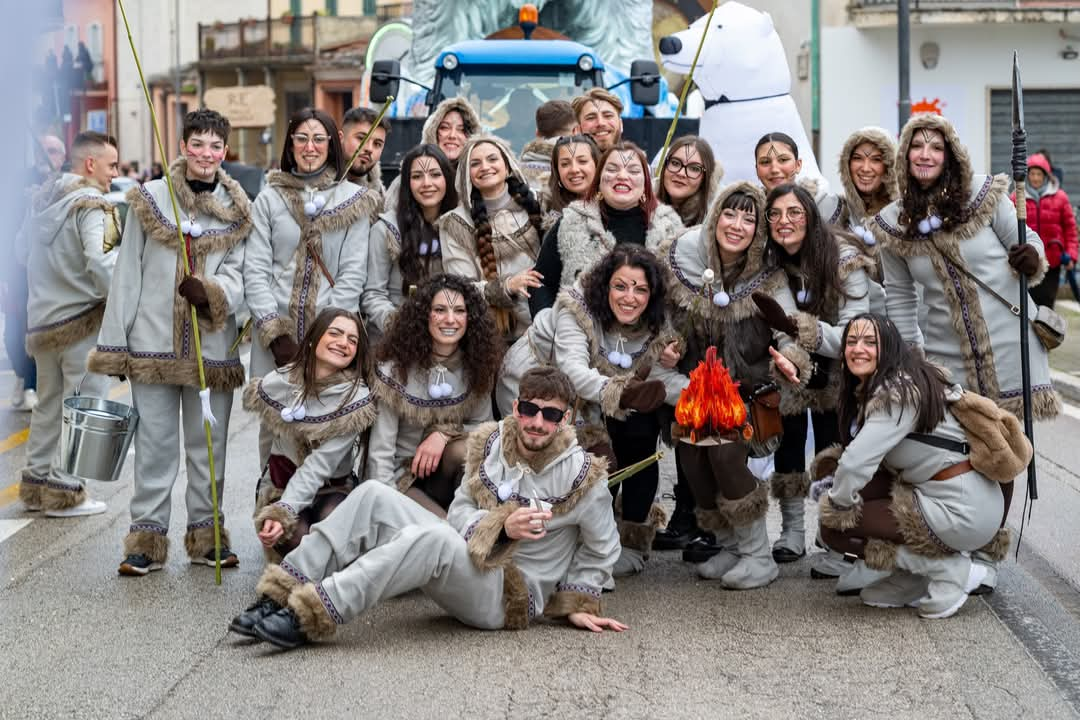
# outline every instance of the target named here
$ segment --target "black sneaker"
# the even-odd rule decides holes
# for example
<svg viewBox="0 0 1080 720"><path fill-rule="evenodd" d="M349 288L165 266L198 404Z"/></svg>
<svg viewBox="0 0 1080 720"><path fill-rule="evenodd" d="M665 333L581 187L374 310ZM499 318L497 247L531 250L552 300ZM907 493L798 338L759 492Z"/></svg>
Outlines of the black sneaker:
<svg viewBox="0 0 1080 720"><path fill-rule="evenodd" d="M710 532L701 531L699 535L691 540L683 550L682 557L683 562L694 564L699 564L705 562L720 552L723 548L716 544L714 535Z"/></svg>
<svg viewBox="0 0 1080 720"><path fill-rule="evenodd" d="M221 549L221 568L233 568L239 565L239 557L224 545ZM203 557L191 558L191 563L205 565L215 567L215 552L212 548Z"/></svg>
<svg viewBox="0 0 1080 720"><path fill-rule="evenodd" d="M253 626L266 617L282 609L278 603L268 597L263 596L243 612L235 617L229 625L229 630L247 637L256 637Z"/></svg>
<svg viewBox="0 0 1080 720"><path fill-rule="evenodd" d="M294 612L288 608L283 608L265 617L254 625L253 630L256 637L284 649L292 649L308 643L309 641L305 633L301 629L299 621Z"/></svg>
<svg viewBox="0 0 1080 720"><path fill-rule="evenodd" d="M158 562L151 561L145 554L129 554L120 565L118 569L118 574L128 576L142 576L148 574L149 572L159 570L163 568L163 564Z"/></svg>

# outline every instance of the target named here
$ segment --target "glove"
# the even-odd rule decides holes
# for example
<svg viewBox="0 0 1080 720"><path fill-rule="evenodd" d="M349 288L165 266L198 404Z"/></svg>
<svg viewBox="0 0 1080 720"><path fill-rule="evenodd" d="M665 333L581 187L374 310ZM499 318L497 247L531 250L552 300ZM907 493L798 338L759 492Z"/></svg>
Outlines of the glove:
<svg viewBox="0 0 1080 720"><path fill-rule="evenodd" d="M1010 266L1020 273L1028 277L1032 276L1039 270L1040 264L1040 259L1038 254L1034 247L1028 244L1017 244L1008 249L1008 261Z"/></svg>
<svg viewBox="0 0 1080 720"><path fill-rule="evenodd" d="M1060 257L1060 264L1063 266L1067 266L1073 262L1073 259L1070 254L1066 253L1062 253Z"/></svg>
<svg viewBox="0 0 1080 720"><path fill-rule="evenodd" d="M825 494L833 487L834 481L834 476L829 474L814 482L810 485L809 492L810 499L814 502L818 502L821 496Z"/></svg>
<svg viewBox="0 0 1080 720"><path fill-rule="evenodd" d="M193 276L189 275L180 282L178 289L179 295L186 299L190 304L198 309L205 309L209 307L209 298L204 283L199 279Z"/></svg>
<svg viewBox="0 0 1080 720"><path fill-rule="evenodd" d="M794 338L798 338L798 328L796 323L773 298L763 293L756 292L751 295L768 326L774 330L784 333Z"/></svg>
<svg viewBox="0 0 1080 720"><path fill-rule="evenodd" d="M300 348L290 335L286 334L278 337L271 341L269 348L274 357L275 365L280 368L288 364L294 360L299 353Z"/></svg>
<svg viewBox="0 0 1080 720"><path fill-rule="evenodd" d="M830 457L826 457L817 461L814 469L817 476L814 480L822 480L835 474L838 467L838 459Z"/></svg>
<svg viewBox="0 0 1080 720"><path fill-rule="evenodd" d="M646 381L651 368L647 366L639 370L627 384L620 395L619 407L623 409L629 409L641 412L652 412L661 406L666 398L666 389L663 383L658 380Z"/></svg>

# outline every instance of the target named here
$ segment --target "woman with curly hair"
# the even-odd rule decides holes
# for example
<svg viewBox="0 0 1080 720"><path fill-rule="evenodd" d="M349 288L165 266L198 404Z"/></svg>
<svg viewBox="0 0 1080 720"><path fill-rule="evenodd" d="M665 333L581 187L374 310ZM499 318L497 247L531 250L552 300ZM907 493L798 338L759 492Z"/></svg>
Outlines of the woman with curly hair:
<svg viewBox="0 0 1080 720"><path fill-rule="evenodd" d="M530 289L539 286L540 276L533 268L539 248L541 228L541 210L507 144L500 138L485 135L472 138L465 145L457 171L456 186L459 198L459 205L439 221L445 271L475 281L493 310L497 328L504 338L512 341L524 333L531 321L527 301Z"/></svg>
<svg viewBox="0 0 1080 720"><path fill-rule="evenodd" d="M828 224L835 224L841 221L845 211L845 204L842 197L829 193L813 179L797 180L797 176L802 167L798 145L789 135L779 131L768 133L761 137L755 147L755 170L766 194L781 184L796 183L800 184L814 197L821 215Z"/></svg>
<svg viewBox="0 0 1080 720"><path fill-rule="evenodd" d="M579 399L576 411L581 446L609 458L611 470L631 465L655 453L661 423L657 411L665 402L674 404L687 381L684 375L659 365L660 354L673 337L667 327L665 305L666 285L656 256L638 245L620 245L606 255L575 285L562 291L553 311L541 314L505 357L496 395L501 412L509 413L518 393L518 383L527 370L544 365L556 365L571 379ZM622 484L621 554L615 573L624 576L642 571L663 514L653 503L659 479L657 464L640 471Z"/></svg>
<svg viewBox="0 0 1080 720"><path fill-rule="evenodd" d="M373 373L373 391L379 401L379 414L372 431L365 479L394 485L428 509L444 518L462 476L467 432L491 418L491 394L502 356L502 343L484 299L472 283L456 275L439 274L422 283L393 316L376 351L376 366Z"/></svg>
<svg viewBox="0 0 1080 720"><path fill-rule="evenodd" d="M1016 211L1008 196L1008 176L974 175L968 152L951 123L940 115L918 114L905 123L897 150L899 198L877 214L871 228L879 245L885 281L887 313L907 343L921 346L927 357L944 366L953 381L988 398L1020 418L1022 411L1021 362L1018 338L1021 331L1018 316L1011 311L1019 302L1018 272L1027 276L1030 287L1039 283L1048 268L1042 240L1028 227L1025 244L1019 244ZM1048 353L1029 326L1030 372L1034 418L1051 419L1060 413L1061 403L1050 381ZM977 561L986 563L990 571L985 583L989 589L996 583L995 560L978 555ZM922 304L935 309L920 326L918 289L922 291ZM1012 495L1012 484L1002 486L1007 509Z"/></svg>
<svg viewBox="0 0 1080 720"><path fill-rule="evenodd" d="M694 134L675 139L670 148L657 185L657 200L674 208L686 227L694 227L703 221L711 200L723 175L723 168L716 162L710 144Z"/></svg>
<svg viewBox="0 0 1080 720"><path fill-rule="evenodd" d="M829 546L864 559L869 566L888 572L885 577L861 589L862 602L873 607L898 608L915 605L923 618L946 618L958 611L988 571L968 556L996 538L1005 503L996 482L974 469L967 433L949 407L963 397L961 387L949 383L943 370L909 349L895 325L880 315L861 314L848 323L842 336L844 360L839 406L842 446L816 457L814 470L821 474L821 533Z"/></svg>
<svg viewBox="0 0 1080 720"><path fill-rule="evenodd" d="M271 453L257 488L255 526L267 554L273 562L296 547L312 525L326 518L357 484L354 472L359 435L372 425L376 416L376 403L365 382L366 346L358 313L338 308L328 308L319 313L303 339L297 360L260 378L253 378L244 390L244 409L256 414L273 434Z"/></svg>
<svg viewBox="0 0 1080 720"><path fill-rule="evenodd" d="M767 194L765 214L769 233L765 248L765 263L782 267L799 312L789 316L768 296L754 297L771 327L795 338L814 363L814 373L804 386L782 383L780 408L784 433L774 458L775 471L770 478L772 496L779 501L782 518L781 536L773 545L773 558L779 563L795 562L805 554L804 502L810 485L805 470L805 448L808 428L807 409L813 422L814 442L818 452L835 443L839 435L836 404L840 378L839 364L841 335L848 319L869 310L869 289L866 269L874 264L861 250L857 239L824 222L810 193L796 184L780 184Z"/></svg>
<svg viewBox="0 0 1080 720"><path fill-rule="evenodd" d="M562 216L563 211L572 202L583 199L590 190L595 179L600 159L600 151L590 136L579 134L561 137L555 142L551 157L552 171L549 176L547 186L541 193L541 205L544 211L543 229L546 233Z"/></svg>
<svg viewBox="0 0 1080 720"><path fill-rule="evenodd" d="M449 161L439 148L432 144L420 144L405 154L401 166L401 175L408 181L400 185L398 202L394 211L384 213L372 227L369 239L368 282L361 299L361 307L371 326L381 333L385 330L391 316L402 303L411 286L418 286L424 279L442 272L442 249L439 242L436 220L457 205L457 195L452 185L452 174Z"/></svg>
<svg viewBox="0 0 1080 720"><path fill-rule="evenodd" d="M653 191L648 161L643 151L631 142L619 142L601 155L598 174L585 198L571 203L564 209L562 218L546 232L536 265L543 284L530 294L529 307L533 316L554 305L560 290L571 286L598 261L619 243L631 243L641 245L654 252L661 243L681 233L685 229L676 211L658 201Z"/></svg>
<svg viewBox="0 0 1080 720"><path fill-rule="evenodd" d="M665 265L673 327L682 331L684 351L678 367L690 373L706 355L709 346L714 346L747 404L770 388L770 354L783 354L799 368L799 377L810 378L811 358L789 335L771 329L752 297L756 292L773 298L787 315L797 310L783 269L764 263L765 241L764 195L758 186L739 181L721 191L702 225L663 245L658 256ZM779 571L771 553L765 520L768 508L768 488L748 467L750 452L759 458L773 451L780 440L777 436L766 442L737 440L709 438L681 439L675 452L694 499L699 528L714 533L720 552L696 566L699 576L719 580L726 589L760 588L774 580Z"/></svg>

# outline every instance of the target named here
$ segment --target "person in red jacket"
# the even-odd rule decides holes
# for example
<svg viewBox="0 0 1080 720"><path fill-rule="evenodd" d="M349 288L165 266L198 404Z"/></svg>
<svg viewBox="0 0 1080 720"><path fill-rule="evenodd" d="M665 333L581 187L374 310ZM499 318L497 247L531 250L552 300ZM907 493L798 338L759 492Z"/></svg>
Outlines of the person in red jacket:
<svg viewBox="0 0 1080 720"><path fill-rule="evenodd" d="M1041 282L1030 289L1031 296L1038 304L1053 307L1060 281L1060 274L1063 266L1067 271L1073 268L1080 252L1076 220L1070 199L1060 187L1059 182L1053 174L1048 160L1043 154L1037 153L1028 157L1027 216L1027 225L1038 234L1044 243L1049 269Z"/></svg>

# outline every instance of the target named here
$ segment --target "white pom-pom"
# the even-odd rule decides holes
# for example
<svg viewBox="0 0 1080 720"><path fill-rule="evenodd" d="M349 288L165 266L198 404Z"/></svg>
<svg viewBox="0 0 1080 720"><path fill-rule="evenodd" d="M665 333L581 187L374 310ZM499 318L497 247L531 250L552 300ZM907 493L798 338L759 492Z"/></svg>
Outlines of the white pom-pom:
<svg viewBox="0 0 1080 720"><path fill-rule="evenodd" d="M190 234L192 238L196 238L200 237L203 233L203 229L197 221L192 221L190 228Z"/></svg>
<svg viewBox="0 0 1080 720"><path fill-rule="evenodd" d="M442 397L446 398L450 397L453 393L453 387L449 383L443 382L439 386Z"/></svg>
<svg viewBox="0 0 1080 720"><path fill-rule="evenodd" d="M418 249L420 256L427 256L429 248L427 242L421 242Z"/></svg>
<svg viewBox="0 0 1080 720"><path fill-rule="evenodd" d="M505 502L509 500L513 493L513 488L511 483L507 481L500 484L497 490L498 497L500 501Z"/></svg>
<svg viewBox="0 0 1080 720"><path fill-rule="evenodd" d="M293 419L297 421L303 421L306 417L306 408L301 404L293 408L292 413Z"/></svg>
<svg viewBox="0 0 1080 720"><path fill-rule="evenodd" d="M876 239L873 234L870 230L863 228L859 228L862 230L861 237L865 245L870 246L874 246L876 243Z"/></svg>
<svg viewBox="0 0 1080 720"><path fill-rule="evenodd" d="M326 205L327 201L325 197L320 195L314 196L313 202L316 208L320 211Z"/></svg>
<svg viewBox="0 0 1080 720"><path fill-rule="evenodd" d="M702 274L703 283L707 285L712 283L715 278L715 272L710 268L706 268Z"/></svg>
<svg viewBox="0 0 1080 720"><path fill-rule="evenodd" d="M922 235L926 235L930 234L932 228L929 219L924 219L919 221L918 226L918 230Z"/></svg>
<svg viewBox="0 0 1080 720"><path fill-rule="evenodd" d="M613 350L608 353L607 358L609 362L613 365L619 365L621 357L621 353L617 351Z"/></svg>
<svg viewBox="0 0 1080 720"><path fill-rule="evenodd" d="M218 421L213 414L210 402L210 388L200 390L199 394L203 419L206 422L212 427L216 426Z"/></svg>
<svg viewBox="0 0 1080 720"><path fill-rule="evenodd" d="M306 215L310 217L315 215L319 211L314 202L309 201L304 203L304 211Z"/></svg>
<svg viewBox="0 0 1080 720"><path fill-rule="evenodd" d="M714 304L719 307L727 307L730 303L730 297L728 293L722 290L714 294L712 299Z"/></svg>
<svg viewBox="0 0 1080 720"><path fill-rule="evenodd" d="M802 289L797 292L796 299L799 304L805 304L808 300L810 296L810 293L804 289Z"/></svg>
<svg viewBox="0 0 1080 720"><path fill-rule="evenodd" d="M432 240L431 249L432 254L439 252L439 240L436 238Z"/></svg>
<svg viewBox="0 0 1080 720"><path fill-rule="evenodd" d="M620 366L625 369L629 369L632 365L632 360L631 356L623 353L619 361Z"/></svg>
<svg viewBox="0 0 1080 720"><path fill-rule="evenodd" d="M440 399L443 397L442 392L442 388L440 384L436 383L431 383L428 388L429 396L433 399Z"/></svg>
<svg viewBox="0 0 1080 720"><path fill-rule="evenodd" d="M192 225L191 221L185 220L181 222L180 227L181 232L185 235L190 234Z"/></svg>
<svg viewBox="0 0 1080 720"><path fill-rule="evenodd" d="M292 409L288 407L284 407L280 412L281 417L284 422L289 423L293 422L294 418L293 414Z"/></svg>
<svg viewBox="0 0 1080 720"><path fill-rule="evenodd" d="M936 215L931 215L929 218L929 224L933 230L937 230L941 228L943 223L942 219Z"/></svg>

